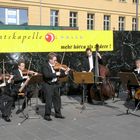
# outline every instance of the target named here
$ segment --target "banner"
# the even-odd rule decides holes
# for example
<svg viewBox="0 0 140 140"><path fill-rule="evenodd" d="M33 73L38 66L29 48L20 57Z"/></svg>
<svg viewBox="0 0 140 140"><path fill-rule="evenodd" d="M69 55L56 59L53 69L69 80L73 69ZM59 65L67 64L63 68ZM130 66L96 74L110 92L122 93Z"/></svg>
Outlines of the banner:
<svg viewBox="0 0 140 140"><path fill-rule="evenodd" d="M113 49L113 32L111 31L94 31L66 30L0 30L0 53L27 52L80 52L84 51L88 47L95 51L95 45L99 43L100 48L98 49L101 51L112 51Z"/></svg>

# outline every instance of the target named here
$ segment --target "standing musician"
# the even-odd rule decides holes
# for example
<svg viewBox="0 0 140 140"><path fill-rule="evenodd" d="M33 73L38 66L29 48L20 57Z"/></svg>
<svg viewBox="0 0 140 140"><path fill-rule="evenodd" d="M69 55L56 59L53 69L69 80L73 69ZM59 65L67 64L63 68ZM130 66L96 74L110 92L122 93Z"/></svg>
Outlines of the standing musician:
<svg viewBox="0 0 140 140"><path fill-rule="evenodd" d="M53 103L55 113L55 117L58 118L62 119L66 118L61 114L61 99L59 91L60 86L58 82L58 77L64 76L67 75L70 69L68 67L65 71L61 66L61 63L60 66L59 71L56 71L55 69L55 65L58 64L57 61L57 54L55 53L49 53L48 56L48 62L44 62L46 63L42 66L43 82L44 80L43 85L43 87L42 87L44 91L46 97L45 110L44 119L48 121L50 121L52 120L50 116L51 115L52 103Z"/></svg>
<svg viewBox="0 0 140 140"><path fill-rule="evenodd" d="M10 94L11 94L10 86L11 82L11 81L13 77L13 75L11 75L9 76L7 81L4 79L5 77L6 76L1 73L3 72L0 72L0 109L2 113L2 118L7 122L11 122L11 121L10 117L13 103L13 96L12 98Z"/></svg>
<svg viewBox="0 0 140 140"><path fill-rule="evenodd" d="M95 53L94 55L91 48L87 48L86 51L86 56L83 61L82 66L82 71L85 72L95 72ZM94 85L92 84L87 84L87 97L88 95L87 100L89 104L93 104L92 99L90 93L90 88ZM101 64L102 64L102 58L99 52L97 52L98 59L98 63ZM98 48L99 48L99 46L97 43L95 47Z"/></svg>
<svg viewBox="0 0 140 140"><path fill-rule="evenodd" d="M140 58L138 58L135 60L135 69L133 71L137 77L138 81L140 82ZM132 89L134 89L136 93L135 94L138 92L140 92L140 86L133 85L132 87L131 85L128 84L128 90L129 90L130 98L132 98ZM135 98L135 108L137 105L139 101L140 100ZM140 95L139 95L140 96ZM139 98L140 98L140 97ZM140 108L140 107L139 108Z"/></svg>
<svg viewBox="0 0 140 140"><path fill-rule="evenodd" d="M26 84L25 86L25 81L26 82L30 80L30 78L28 74L32 74L36 75L37 73L33 71L27 70L25 68L25 61L23 60L19 60L18 64L18 68L13 71L13 75L14 75L13 79L14 79L13 91L16 93L15 100L17 99L17 96L19 92L23 92L27 94L24 95L27 96L27 102L30 100L33 95L32 91ZM25 99L22 105L22 108L19 110L17 110L16 114L18 114L23 111L26 107L26 101ZM27 87L22 89L24 90L22 91L19 90L23 87L26 86Z"/></svg>

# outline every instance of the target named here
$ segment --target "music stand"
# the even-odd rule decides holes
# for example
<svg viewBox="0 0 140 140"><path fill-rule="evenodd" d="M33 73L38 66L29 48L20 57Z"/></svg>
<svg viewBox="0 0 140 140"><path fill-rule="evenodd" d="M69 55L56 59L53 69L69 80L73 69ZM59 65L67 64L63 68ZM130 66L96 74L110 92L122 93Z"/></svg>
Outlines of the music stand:
<svg viewBox="0 0 140 140"><path fill-rule="evenodd" d="M80 109L84 110L86 108L84 102L85 104L85 84L91 84L92 83L93 85L94 81L94 77L92 72L73 72L74 82L77 84L82 84L82 97L83 101L82 108Z"/></svg>
<svg viewBox="0 0 140 140"><path fill-rule="evenodd" d="M29 80L27 85L38 84L38 83L41 83L43 81L43 78L41 74L34 75L30 78L30 80ZM31 117L29 116L29 112L28 111L27 95L25 95L26 109L27 109L27 114L24 114L23 110L22 113L25 118L24 118L24 120L22 120L20 123L18 123L18 125L21 125L23 122L26 121L27 119L39 119L40 117ZM38 101L36 96L36 112L38 111L37 106L38 106ZM37 86L36 86L37 87ZM37 96L37 95L36 95Z"/></svg>
<svg viewBox="0 0 140 140"><path fill-rule="evenodd" d="M138 86L140 85L138 80L137 77L134 72L119 72L118 75L120 77L121 81L125 83L126 84Z"/></svg>
<svg viewBox="0 0 140 140"><path fill-rule="evenodd" d="M137 77L134 72L119 72L118 75L123 83L127 85L130 84L128 85L135 86L140 86L140 82L138 81ZM134 111L131 112L129 111L130 107L129 106L131 105L128 104L128 107L126 111L127 115L128 113L135 114L133 113L137 110L140 103L140 100L137 105L134 110ZM128 101L130 102L130 98Z"/></svg>

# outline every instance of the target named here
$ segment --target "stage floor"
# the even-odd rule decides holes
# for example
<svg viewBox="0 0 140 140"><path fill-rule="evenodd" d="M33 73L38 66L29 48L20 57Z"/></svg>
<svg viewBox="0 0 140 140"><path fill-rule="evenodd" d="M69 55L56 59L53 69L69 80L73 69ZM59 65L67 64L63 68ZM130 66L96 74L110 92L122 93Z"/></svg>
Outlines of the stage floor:
<svg viewBox="0 0 140 140"><path fill-rule="evenodd" d="M0 118L0 140L94 140L119 140L117 139L124 140L138 140L140 137L140 117L136 116L136 115L140 115L140 110L137 111L135 115L126 115L126 109L127 109L125 101L125 93L120 93L120 97L115 99L114 101L110 100L107 100L104 105L96 102L95 105L92 105L85 103L85 109L83 110L79 100L81 100L79 96L62 96L62 114L67 118L63 120L52 117L53 121L49 122L43 119L44 111L44 105L38 98L38 105L39 109L38 114L35 113L36 103L37 103L35 98L32 99L31 104L28 109L28 113L25 109L25 115L27 112L30 118L21 123L24 119L22 114L16 115L17 106L12 112L12 122L8 123ZM134 109L134 105L131 101L131 109ZM34 119L31 117L35 117ZM53 116L53 109L52 114Z"/></svg>

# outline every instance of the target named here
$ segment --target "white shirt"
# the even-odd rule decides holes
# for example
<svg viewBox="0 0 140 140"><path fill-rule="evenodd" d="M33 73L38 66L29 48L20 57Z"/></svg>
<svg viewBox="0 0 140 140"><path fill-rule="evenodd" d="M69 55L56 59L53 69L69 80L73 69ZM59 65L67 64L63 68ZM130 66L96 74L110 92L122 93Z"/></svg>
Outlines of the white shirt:
<svg viewBox="0 0 140 140"><path fill-rule="evenodd" d="M22 78L23 78L23 75L21 70L19 69L18 69Z"/></svg>
<svg viewBox="0 0 140 140"><path fill-rule="evenodd" d="M140 73L140 68L137 68L133 71L137 71L139 75Z"/></svg>
<svg viewBox="0 0 140 140"><path fill-rule="evenodd" d="M49 62L49 64L51 67L52 73L55 73L55 71L53 67L53 64L52 66ZM57 80L57 78L53 78L51 82L56 82Z"/></svg>
<svg viewBox="0 0 140 140"><path fill-rule="evenodd" d="M23 76L23 74L21 70L19 69L18 69L20 73L21 77L27 79L29 77L27 76ZM23 81L21 84L21 87L24 83Z"/></svg>
<svg viewBox="0 0 140 140"><path fill-rule="evenodd" d="M19 69L18 69L22 78L23 78L23 74L21 70ZM23 82L22 82L20 86L24 85L23 84Z"/></svg>
<svg viewBox="0 0 140 140"><path fill-rule="evenodd" d="M92 55L88 57L90 70L89 71L90 73L93 68L93 56Z"/></svg>

